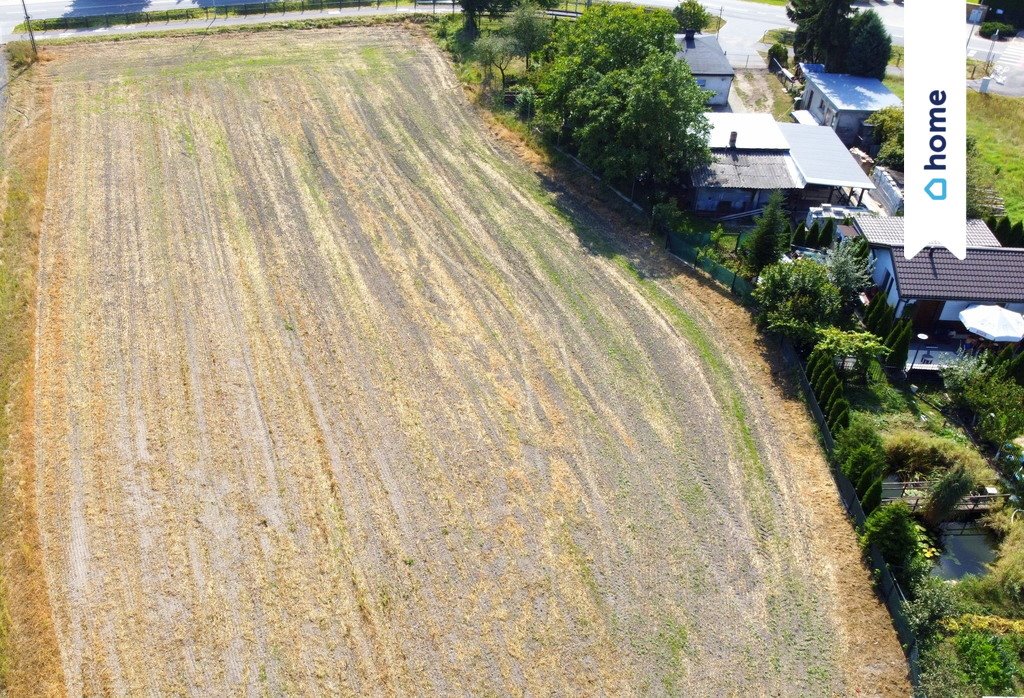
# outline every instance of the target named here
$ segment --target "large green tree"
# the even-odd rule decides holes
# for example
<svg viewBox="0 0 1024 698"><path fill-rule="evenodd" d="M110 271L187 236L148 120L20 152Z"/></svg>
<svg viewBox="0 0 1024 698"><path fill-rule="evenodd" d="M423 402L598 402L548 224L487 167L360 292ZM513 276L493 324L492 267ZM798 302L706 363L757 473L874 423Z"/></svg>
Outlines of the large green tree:
<svg viewBox="0 0 1024 698"><path fill-rule="evenodd" d="M879 15L873 9L855 14L851 22L849 44L845 64L845 72L855 75L873 77L880 80L884 78L892 49L892 40Z"/></svg>
<svg viewBox="0 0 1024 698"><path fill-rule="evenodd" d="M788 18L797 25L794 37L794 52L798 61L824 64L829 72L842 72L850 39L850 30L852 9L850 0L791 0L787 10Z"/></svg>
<svg viewBox="0 0 1024 698"><path fill-rule="evenodd" d="M527 1L519 4L508 19L507 26L508 34L513 41L516 53L524 58L526 70L530 70L531 56L540 51L549 40L551 33L551 21L540 12L540 6L533 2Z"/></svg>
<svg viewBox="0 0 1024 698"><path fill-rule="evenodd" d="M557 33L553 58L540 82L540 108L545 119L570 136L584 160L603 175L623 183L640 182L666 183L711 158L707 143L710 127L704 115L707 93L699 88L684 62L674 59L676 21L669 13L622 5L600 5L588 8L572 26Z"/></svg>
<svg viewBox="0 0 1024 698"><path fill-rule="evenodd" d="M460 6L463 13L465 30L469 36L474 37L479 33L479 19L483 16L488 15L497 17L508 12L513 7L513 0L460 0Z"/></svg>
<svg viewBox="0 0 1024 698"><path fill-rule="evenodd" d="M690 30L702 31L710 24L712 17L710 13L702 6L698 0L684 0L671 11L678 23L679 29L683 31Z"/></svg>
<svg viewBox="0 0 1024 698"><path fill-rule="evenodd" d="M837 321L842 304L839 290L829 281L825 267L810 259L802 258L790 263L779 263L768 266L762 272L752 297L759 303L758 322L762 326L790 337L802 344L816 340L819 329L833 324Z"/></svg>

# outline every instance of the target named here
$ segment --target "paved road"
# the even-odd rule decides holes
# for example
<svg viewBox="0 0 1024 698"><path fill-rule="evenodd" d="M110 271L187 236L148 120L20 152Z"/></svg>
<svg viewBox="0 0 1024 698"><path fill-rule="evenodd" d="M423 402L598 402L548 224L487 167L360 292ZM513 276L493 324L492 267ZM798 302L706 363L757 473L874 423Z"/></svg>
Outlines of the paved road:
<svg viewBox="0 0 1024 698"><path fill-rule="evenodd" d="M700 0L712 11L728 21L721 35L722 46L734 57L755 53L756 46L765 32L770 29L790 26L783 7L742 0ZM237 3L241 0L26 0L30 15L35 18L59 17L66 14L87 15L196 7L222 6ZM903 9L889 0L861 0L856 6L870 7L879 11L896 42L901 44L903 33ZM0 0L0 39L6 40L11 29L23 19L20 0ZM636 0L647 4L672 8L679 0Z"/></svg>
<svg viewBox="0 0 1024 698"><path fill-rule="evenodd" d="M772 29L792 26L787 17L784 7L743 0L700 0L706 7L716 14L720 14L727 22L719 37L723 46L735 65L742 65L747 56L756 61L756 48L765 32ZM66 14L85 15L194 7L222 6L239 2L239 0L26 0L30 15L35 18L59 17ZM871 8L880 14L895 43L902 44L904 37L904 8L891 0L859 0L853 4L860 9ZM20 0L0 0L0 41L8 40L12 30L23 18ZM999 60L1008 42L993 43L974 35L967 46L968 55L986 59L991 52L993 60ZM672 8L678 0L635 0L642 3ZM966 27L965 42L971 27Z"/></svg>

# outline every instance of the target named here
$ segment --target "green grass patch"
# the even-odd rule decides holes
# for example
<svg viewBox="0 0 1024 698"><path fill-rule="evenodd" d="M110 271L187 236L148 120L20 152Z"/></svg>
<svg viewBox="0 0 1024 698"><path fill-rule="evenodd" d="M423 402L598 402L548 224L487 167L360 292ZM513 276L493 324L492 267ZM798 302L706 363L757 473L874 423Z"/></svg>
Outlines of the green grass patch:
<svg viewBox="0 0 1024 698"><path fill-rule="evenodd" d="M332 0L279 0L275 2L253 3L203 8L183 8L82 16L67 16L32 20L32 28L36 31L48 31L90 29L115 26L165 23L175 21L203 20L208 21L233 17L258 16L273 14L310 12L337 9L352 9L406 6L413 6L412 0ZM28 31L23 21L14 28L15 33Z"/></svg>
<svg viewBox="0 0 1024 698"><path fill-rule="evenodd" d="M904 79L902 75L897 76L895 75L887 75L882 83L901 99L904 99Z"/></svg>
<svg viewBox="0 0 1024 698"><path fill-rule="evenodd" d="M780 28L766 31L760 42L769 45L780 43L786 46L792 46L794 42L795 31L791 29Z"/></svg>
<svg viewBox="0 0 1024 698"><path fill-rule="evenodd" d="M981 94L968 90L968 133L977 140L979 157L988 165L995 175L994 186L999 195L1003 197L1007 215L1015 221L1024 220L1024 160L1020 157L1024 149L1024 99L991 94Z"/></svg>
<svg viewBox="0 0 1024 698"><path fill-rule="evenodd" d="M129 32L117 34L91 35L37 40L40 45L57 46L84 43L115 42L167 37L185 37L210 34L255 33L270 31L323 29L344 26L364 26L411 23L416 24L425 24L432 21L432 15L421 13L406 13L355 17L325 17L302 20L285 20L254 24L229 25L216 27L136 32Z"/></svg>

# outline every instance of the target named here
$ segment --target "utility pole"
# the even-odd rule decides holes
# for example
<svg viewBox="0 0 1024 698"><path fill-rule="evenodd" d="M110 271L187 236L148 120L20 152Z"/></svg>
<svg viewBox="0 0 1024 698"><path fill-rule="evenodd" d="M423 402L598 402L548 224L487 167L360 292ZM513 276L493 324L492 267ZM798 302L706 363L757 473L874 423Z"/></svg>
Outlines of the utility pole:
<svg viewBox="0 0 1024 698"><path fill-rule="evenodd" d="M33 60L34 62L38 60L38 55L36 43L33 30L32 30L30 17L27 8L25 0L21 0L25 17L26 25L28 31L33 54Z"/></svg>

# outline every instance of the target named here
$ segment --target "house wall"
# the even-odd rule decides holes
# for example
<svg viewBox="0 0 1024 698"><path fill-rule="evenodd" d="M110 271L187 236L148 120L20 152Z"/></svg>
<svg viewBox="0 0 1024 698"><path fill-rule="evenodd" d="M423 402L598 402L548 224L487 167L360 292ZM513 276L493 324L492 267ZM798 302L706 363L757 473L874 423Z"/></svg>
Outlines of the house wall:
<svg viewBox="0 0 1024 698"><path fill-rule="evenodd" d="M973 301L947 301L944 305L940 318L941 321L959 321L959 313L968 307L978 303ZM1009 303L1007 304L999 304L1011 311L1024 314L1024 303Z"/></svg>
<svg viewBox="0 0 1024 698"><path fill-rule="evenodd" d="M714 106L723 106L727 105L733 79L733 76L722 76L694 75L699 86L703 89L715 92L708 100L708 104Z"/></svg>
<svg viewBox="0 0 1024 698"><path fill-rule="evenodd" d="M888 286L888 291L886 299L888 304L897 308L897 315L901 314L902 308L898 307L899 297L894 276L894 270L891 251L884 248L873 248L872 252L875 259L875 265L872 277L873 282L884 292Z"/></svg>
<svg viewBox="0 0 1024 698"><path fill-rule="evenodd" d="M824 99L819 91L808 80L806 88L801 99L801 107L811 113L820 124L825 124L830 111L833 111L830 104Z"/></svg>
<svg viewBox="0 0 1024 698"><path fill-rule="evenodd" d="M861 127L865 120L871 116L872 112L862 111L844 111L838 113L831 126L836 132L842 142L848 147L854 146Z"/></svg>
<svg viewBox="0 0 1024 698"><path fill-rule="evenodd" d="M766 203L771 192L766 190L755 191L751 190L701 187L696 189L694 202L695 210L699 212L720 212L725 213L746 211L758 208Z"/></svg>
<svg viewBox="0 0 1024 698"><path fill-rule="evenodd" d="M855 144L855 140L864 121L870 116L872 112L860 111L838 111L832 103L826 98L808 80L801 102L801 107L810 112L815 119L822 125L830 126L837 134L842 142L849 147Z"/></svg>

